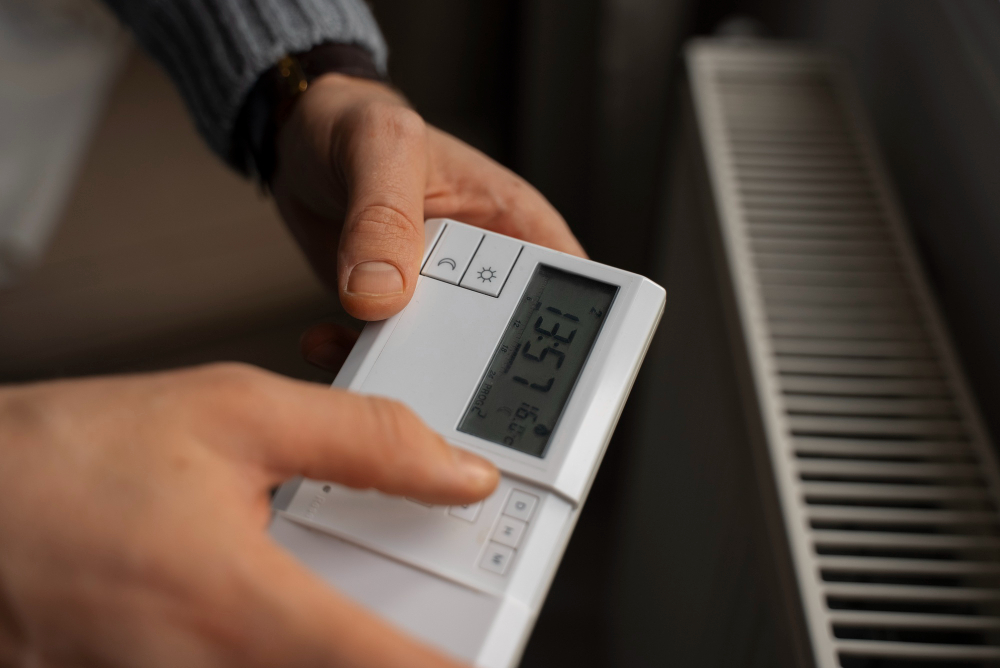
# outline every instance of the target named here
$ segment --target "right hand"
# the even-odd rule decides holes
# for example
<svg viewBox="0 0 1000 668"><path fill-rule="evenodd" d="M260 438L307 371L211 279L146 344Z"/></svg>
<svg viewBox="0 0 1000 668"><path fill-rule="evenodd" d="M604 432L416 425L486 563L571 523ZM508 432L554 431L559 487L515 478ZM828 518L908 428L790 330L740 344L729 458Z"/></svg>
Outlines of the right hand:
<svg viewBox="0 0 1000 668"><path fill-rule="evenodd" d="M322 583L268 537L269 488L297 474L442 504L466 504L487 497L498 483L498 471L486 461L450 446L401 404L283 378L247 367L223 365L169 373L0 387L0 665L33 666L260 667L457 668L457 663L405 636Z"/></svg>

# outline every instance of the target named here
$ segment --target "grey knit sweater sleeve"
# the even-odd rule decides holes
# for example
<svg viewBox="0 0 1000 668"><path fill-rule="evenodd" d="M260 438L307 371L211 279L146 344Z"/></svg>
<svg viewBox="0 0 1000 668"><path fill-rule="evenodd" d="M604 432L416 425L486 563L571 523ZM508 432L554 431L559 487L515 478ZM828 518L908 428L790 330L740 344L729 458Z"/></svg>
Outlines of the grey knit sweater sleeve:
<svg viewBox="0 0 1000 668"><path fill-rule="evenodd" d="M373 15L363 0L106 0L121 20L131 28L142 45L170 74L187 103L196 125L214 151L227 160L231 155L233 130L244 99L260 75L288 53L304 52L323 42L353 44L364 48L372 54L378 69L385 74L387 49Z"/></svg>

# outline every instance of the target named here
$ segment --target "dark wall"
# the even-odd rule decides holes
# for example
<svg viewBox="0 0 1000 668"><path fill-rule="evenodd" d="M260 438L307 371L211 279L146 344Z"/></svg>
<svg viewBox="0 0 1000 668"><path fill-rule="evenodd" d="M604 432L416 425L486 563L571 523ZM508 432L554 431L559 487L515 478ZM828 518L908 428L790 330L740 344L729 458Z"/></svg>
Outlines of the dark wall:
<svg viewBox="0 0 1000 668"><path fill-rule="evenodd" d="M620 0L375 0L374 7L392 48L391 71L395 82L430 121L461 137L526 177L561 211L594 259L648 274L662 270L653 253L670 254L663 244L677 215L665 191L668 157L675 154L681 45L692 35L709 33L736 13L755 18L767 36L813 41L843 53L852 66L907 215L988 424L1000 436L1000 413L990 410L1000 398L1000 309L995 308L1000 286L1000 11L996 0ZM679 612L662 601L642 601L642 584L648 577L675 586L656 572L656 559L628 562L612 547L622 528L668 550L671 537L634 528L638 483L670 479L657 473L685 454L648 448L652 437L637 428L638 406L653 406L648 382L633 393L527 651L524 666L573 666L641 665L646 658L667 656L656 630ZM718 665L778 663L780 629L761 613L758 628L743 626L744 650L716 648ZM738 423L707 423L683 414L683 400L691 395L675 388L677 424L704 428L706 442L726 443ZM759 596L749 587L711 603L720 618L754 608ZM685 520L697 530L713 519L693 506ZM691 342L687 324L664 334L673 343ZM707 570L711 566L690 549L673 554ZM726 377L725 363L704 356L719 383ZM711 468L717 484L729 469ZM747 551L744 565L757 558ZM643 553L639 543L629 554Z"/></svg>
<svg viewBox="0 0 1000 668"><path fill-rule="evenodd" d="M421 2L410 0L376 0L374 11L390 47L390 73L393 83L402 90L428 121L450 132L507 165L512 162L518 101L518 65L521 13L519 3L511 0L429 0Z"/></svg>
<svg viewBox="0 0 1000 668"><path fill-rule="evenodd" d="M694 4L683 0L488 0L472 3L457 0L376 0L373 7L390 45L391 78L429 121L456 135L523 175L556 206L595 259L638 271L648 269L647 237L651 232L657 203L666 129L678 50Z"/></svg>

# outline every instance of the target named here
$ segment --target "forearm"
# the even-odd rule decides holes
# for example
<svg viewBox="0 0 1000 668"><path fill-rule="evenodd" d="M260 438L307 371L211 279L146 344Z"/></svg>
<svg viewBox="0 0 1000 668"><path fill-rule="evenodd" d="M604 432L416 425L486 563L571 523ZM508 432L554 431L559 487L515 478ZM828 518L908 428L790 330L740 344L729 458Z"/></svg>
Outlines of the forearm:
<svg viewBox="0 0 1000 668"><path fill-rule="evenodd" d="M370 52L379 70L384 72L387 54L385 44L371 12L362 0L105 0L123 21L131 28L142 45L168 72L185 98L197 127L214 151L242 171L247 171L242 152L233 148L233 131L243 102L259 76L286 54L304 52L323 42L354 44Z"/></svg>

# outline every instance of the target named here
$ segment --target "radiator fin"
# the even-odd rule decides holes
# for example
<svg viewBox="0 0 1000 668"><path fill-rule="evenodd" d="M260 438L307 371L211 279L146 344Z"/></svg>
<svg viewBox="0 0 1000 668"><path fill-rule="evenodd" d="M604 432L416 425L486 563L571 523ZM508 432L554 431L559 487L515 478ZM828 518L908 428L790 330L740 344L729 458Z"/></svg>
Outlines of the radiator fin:
<svg viewBox="0 0 1000 668"><path fill-rule="evenodd" d="M700 41L688 51L695 107L717 210L724 253L740 319L814 653L818 666L995 665L1000 659L1000 524L996 462L877 156L871 135L842 65L825 54L799 48Z"/></svg>

